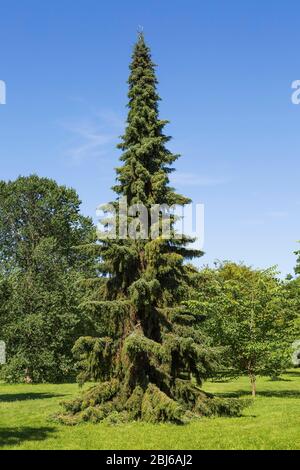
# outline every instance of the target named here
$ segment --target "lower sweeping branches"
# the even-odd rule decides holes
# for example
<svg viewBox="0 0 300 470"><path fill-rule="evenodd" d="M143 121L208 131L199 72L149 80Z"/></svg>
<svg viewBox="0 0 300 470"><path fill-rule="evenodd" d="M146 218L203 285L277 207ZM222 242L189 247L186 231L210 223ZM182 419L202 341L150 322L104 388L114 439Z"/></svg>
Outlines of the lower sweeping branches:
<svg viewBox="0 0 300 470"><path fill-rule="evenodd" d="M134 239L118 235L114 238L104 237L96 245L85 248L97 251L100 262L98 279L86 281L88 295L82 307L95 325L96 337L80 338L75 345L74 352L81 368L79 382L95 381L100 383L82 394L77 400L64 404L65 411L59 415L60 421L69 424L85 421L99 422L103 420L118 422L133 420L142 420L153 423L160 422L183 423L194 417L218 415L239 415L245 403L238 400L220 400L206 395L201 389L203 380L212 376L219 362L220 350L211 348L199 327L203 317L197 313L190 313L180 305L188 293L195 270L184 262L203 254L187 246L194 240L186 236L178 238L175 231L175 219L173 217L169 237L163 236L160 229L155 239L150 238L151 228L140 227L141 236ZM129 111L126 130L119 147L123 152L121 159L123 165L117 169L117 185L113 188L117 194L117 201L110 203L116 205L120 198L126 198L129 206L142 204L149 215L154 204L163 207L166 213L172 205L183 206L191 202L169 186L169 175L173 170L170 165L179 157L171 153L164 145L171 139L162 132L166 123L158 118L158 106L157 83L149 49L140 34L134 50L129 81ZM103 221L105 229L111 225L111 219Z"/></svg>
<svg viewBox="0 0 300 470"><path fill-rule="evenodd" d="M71 425L86 421L97 423L104 420L113 423L141 420L152 423L165 422L184 423L196 417L221 415L238 416L247 403L243 400L215 398L201 391L201 381L212 374L218 363L219 351L208 347L197 326L200 321L197 317L187 313L181 308L173 308L173 316L178 320L170 319L170 308L163 316L163 309L157 311L154 306L152 314L157 316L157 322L160 326L161 342L155 341L145 336L141 327L132 325L133 331L128 336L111 338L80 338L74 349L74 353L79 357L83 371L79 378L81 382L85 380L97 380L102 381L86 391L76 400L64 403L65 411L58 416L60 422Z"/></svg>

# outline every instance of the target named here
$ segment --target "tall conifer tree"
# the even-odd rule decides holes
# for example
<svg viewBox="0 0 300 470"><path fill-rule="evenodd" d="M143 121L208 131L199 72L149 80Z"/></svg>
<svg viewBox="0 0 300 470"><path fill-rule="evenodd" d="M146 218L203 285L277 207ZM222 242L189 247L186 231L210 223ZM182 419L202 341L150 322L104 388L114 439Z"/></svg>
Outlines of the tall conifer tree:
<svg viewBox="0 0 300 470"><path fill-rule="evenodd" d="M223 412L229 414L240 413L241 403L228 400L222 402L208 398L200 389L202 381L212 373L217 361L217 352L208 347L198 328L200 315L188 314L180 304L189 285L192 268L183 262L203 254L188 247L191 238L176 239L173 220L170 240L160 236L154 238L102 240L97 246L88 248L99 250L101 275L96 279L87 281L90 294L84 304L97 326L99 337L81 338L74 347L74 352L81 361L82 371L79 377L80 382L95 380L100 382L76 400L65 404L66 412L59 416L64 421L90 420L99 421L115 414L126 419L141 419L152 422L167 421L182 422L189 413L201 415ZM122 165L117 170L117 183L113 188L117 194L115 205L126 196L128 205L143 203L149 210L152 205L184 205L190 202L188 198L176 193L169 183L169 175L173 171L172 165L178 157L165 148L170 138L163 133L167 121L159 119L157 81L150 51L145 42L143 34L139 34L130 66L128 116L126 130L119 147L122 151ZM104 223L111 225L108 219ZM147 236L150 230L147 226Z"/></svg>

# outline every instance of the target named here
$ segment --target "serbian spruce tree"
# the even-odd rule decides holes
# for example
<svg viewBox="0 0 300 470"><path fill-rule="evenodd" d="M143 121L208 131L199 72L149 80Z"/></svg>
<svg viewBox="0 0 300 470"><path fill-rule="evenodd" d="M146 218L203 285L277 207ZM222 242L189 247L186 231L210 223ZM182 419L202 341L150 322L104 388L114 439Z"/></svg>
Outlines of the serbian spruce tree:
<svg viewBox="0 0 300 470"><path fill-rule="evenodd" d="M238 401L211 399L200 390L202 380L212 374L218 356L216 351L208 347L198 327L201 318L196 314L188 314L180 304L189 285L193 269L183 262L203 253L189 248L190 238L175 239L174 217L171 217L171 236L168 240L161 232L155 238L150 236L150 226L140 228L140 237L121 239L119 229L117 238L102 240L96 246L87 248L98 250L101 260L98 279L86 280L89 295L83 306L93 319L100 337L84 337L77 341L74 352L83 368L78 380L82 383L91 379L100 382L74 401L64 404L66 410L59 416L62 421L71 423L81 420L99 421L106 418L131 419L140 419L151 422L168 421L180 422L190 414L239 413L241 405ZM178 158L165 147L170 138L163 133L167 122L159 118L157 83L154 65L143 35L139 35L130 66L129 89L129 110L126 130L120 145L122 166L117 169L117 183L114 187L117 197L114 205L127 197L127 205L142 204L147 208L148 217L152 205L183 206L190 200L175 192L168 182L174 161ZM129 224L134 222L132 215L128 219ZM105 225L110 226L110 221L106 218ZM120 220L116 225L120 228Z"/></svg>

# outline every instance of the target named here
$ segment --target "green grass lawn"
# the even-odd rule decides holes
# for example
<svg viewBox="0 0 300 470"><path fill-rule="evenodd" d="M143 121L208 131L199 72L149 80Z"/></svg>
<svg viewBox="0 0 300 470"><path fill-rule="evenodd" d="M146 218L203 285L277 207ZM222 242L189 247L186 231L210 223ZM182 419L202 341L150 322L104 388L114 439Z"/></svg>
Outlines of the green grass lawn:
<svg viewBox="0 0 300 470"><path fill-rule="evenodd" d="M83 424L76 427L67 427L53 423L48 417L59 409L59 402L78 393L78 386L73 384L57 385L14 385L0 384L0 449L89 449L122 450L131 449L167 450L216 449L300 449L300 370L294 370L286 374L281 381L272 381L263 378L258 381L258 395L253 406L246 410L242 418L225 418L203 419L184 426L178 426L169 424L155 425L136 423L115 426ZM205 383L205 390L224 396L242 396L249 395L249 386L247 378L241 378L235 381L227 383Z"/></svg>

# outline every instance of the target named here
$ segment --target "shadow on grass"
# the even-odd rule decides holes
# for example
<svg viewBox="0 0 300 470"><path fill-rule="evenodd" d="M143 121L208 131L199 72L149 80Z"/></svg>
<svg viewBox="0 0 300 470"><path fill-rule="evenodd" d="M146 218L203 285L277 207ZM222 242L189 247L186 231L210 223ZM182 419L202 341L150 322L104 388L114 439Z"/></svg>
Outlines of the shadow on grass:
<svg viewBox="0 0 300 470"><path fill-rule="evenodd" d="M269 382L277 383L275 382L292 382L292 379L288 379L281 377L273 377L275 378L271 378L270 377Z"/></svg>
<svg viewBox="0 0 300 470"><path fill-rule="evenodd" d="M285 374L283 374L291 377L300 378L300 368L299 368L285 372Z"/></svg>
<svg viewBox="0 0 300 470"><path fill-rule="evenodd" d="M260 390L262 391L257 391L257 397L260 397L258 396L273 398L271 397L280 398L300 398L300 391L292 390L281 390L283 391L275 390ZM252 393L247 390L236 390L238 391L223 393L216 393L213 395L223 398L241 398L239 397L247 398L247 397L251 398L251 394Z"/></svg>
<svg viewBox="0 0 300 470"><path fill-rule="evenodd" d="M52 433L56 432L55 428L47 427L36 428L26 427L22 427L18 428L0 428L0 447L7 446L16 446L26 441L41 441L47 439Z"/></svg>
<svg viewBox="0 0 300 470"><path fill-rule="evenodd" d="M65 395L56 394L42 393L21 393L17 394L0 394L0 403L5 403L20 401L32 400L36 400L47 399L64 397Z"/></svg>

